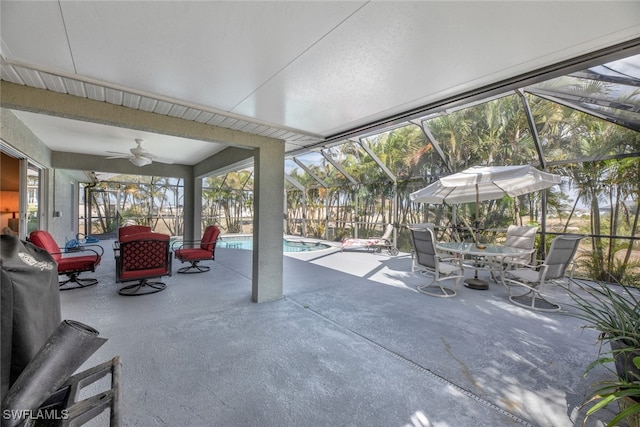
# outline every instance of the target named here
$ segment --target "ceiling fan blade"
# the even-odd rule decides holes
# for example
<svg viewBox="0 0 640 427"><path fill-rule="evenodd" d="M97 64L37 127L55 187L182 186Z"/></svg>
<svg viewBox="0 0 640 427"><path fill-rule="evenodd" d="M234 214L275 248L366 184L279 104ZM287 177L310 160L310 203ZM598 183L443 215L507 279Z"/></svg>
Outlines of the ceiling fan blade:
<svg viewBox="0 0 640 427"><path fill-rule="evenodd" d="M157 162L167 164L173 164L174 162L172 159L159 157L151 153L147 152L144 154L139 155L139 157L143 157L153 161L153 162Z"/></svg>
<svg viewBox="0 0 640 427"><path fill-rule="evenodd" d="M170 159L161 158L157 157L153 157L152 161L165 164L174 164L174 161Z"/></svg>
<svg viewBox="0 0 640 427"><path fill-rule="evenodd" d="M143 166L155 162L168 164L172 164L175 162L171 159L159 158L142 147L143 140L139 139L135 140L137 146L130 149L131 154L112 151L106 151L106 153L114 154L106 159L128 159L137 166Z"/></svg>

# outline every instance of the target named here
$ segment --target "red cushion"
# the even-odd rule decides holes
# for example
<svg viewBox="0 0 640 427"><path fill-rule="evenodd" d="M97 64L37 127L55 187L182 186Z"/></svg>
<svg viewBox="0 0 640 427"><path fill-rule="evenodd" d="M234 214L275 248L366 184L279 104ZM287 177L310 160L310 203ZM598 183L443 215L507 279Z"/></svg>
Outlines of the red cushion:
<svg viewBox="0 0 640 427"><path fill-rule="evenodd" d="M36 230L30 233L29 240L35 245L44 249L51 254L58 265L58 273L63 274L75 272L92 271L100 264L101 259L100 255L95 254L89 255L77 255L63 256L60 249L51 235L51 234L43 230Z"/></svg>
<svg viewBox="0 0 640 427"><path fill-rule="evenodd" d="M123 235L119 242L123 243L140 240L149 240L170 241L170 236L165 234L148 231L147 232L143 232L132 234Z"/></svg>
<svg viewBox="0 0 640 427"><path fill-rule="evenodd" d="M168 274L168 269L163 267L163 268L148 269L142 270L137 270L123 271L120 275L120 281L126 281L147 278L164 276Z"/></svg>
<svg viewBox="0 0 640 427"><path fill-rule="evenodd" d="M213 252L210 250L206 250L199 248L186 248L182 249L175 250L175 257L183 261L189 261L202 260L213 259Z"/></svg>
<svg viewBox="0 0 640 427"><path fill-rule="evenodd" d="M147 226L137 225L130 225L132 226L127 226L119 228L118 231L118 240L121 241L123 237L128 236L132 234L151 232L151 227Z"/></svg>
<svg viewBox="0 0 640 427"><path fill-rule="evenodd" d="M35 245L45 250L51 254L57 263L62 257L60 248L55 241L51 235L51 234L46 231L42 230L35 230L30 233L29 240L31 242Z"/></svg>
<svg viewBox="0 0 640 427"><path fill-rule="evenodd" d="M215 245L217 239L220 233L219 227L215 226L210 226L206 228L201 241L201 249L206 251L213 252Z"/></svg>
<svg viewBox="0 0 640 427"><path fill-rule="evenodd" d="M94 271L96 266L100 265L101 257L96 255L89 255L85 256L76 256L64 257L58 260L58 271L60 274L64 274L68 272L91 271Z"/></svg>

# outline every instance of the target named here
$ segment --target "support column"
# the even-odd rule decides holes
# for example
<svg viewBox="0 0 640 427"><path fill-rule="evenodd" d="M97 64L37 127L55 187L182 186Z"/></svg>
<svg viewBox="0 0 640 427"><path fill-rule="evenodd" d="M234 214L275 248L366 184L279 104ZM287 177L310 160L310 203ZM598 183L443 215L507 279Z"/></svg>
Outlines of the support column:
<svg viewBox="0 0 640 427"><path fill-rule="evenodd" d="M202 181L200 178L188 178L184 180L183 218L184 223L183 234L184 241L191 241L200 238L201 207Z"/></svg>
<svg viewBox="0 0 640 427"><path fill-rule="evenodd" d="M193 227L193 240L201 239L203 231L202 226L202 213L203 209L202 202L202 190L203 178L196 178L193 182L194 185L193 190L193 195L194 199L190 205L194 207L192 229Z"/></svg>
<svg viewBox="0 0 640 427"><path fill-rule="evenodd" d="M274 143L263 145L254 152L254 219L253 242L252 295L252 301L258 303L283 298L283 230L282 226L284 197L284 143Z"/></svg>

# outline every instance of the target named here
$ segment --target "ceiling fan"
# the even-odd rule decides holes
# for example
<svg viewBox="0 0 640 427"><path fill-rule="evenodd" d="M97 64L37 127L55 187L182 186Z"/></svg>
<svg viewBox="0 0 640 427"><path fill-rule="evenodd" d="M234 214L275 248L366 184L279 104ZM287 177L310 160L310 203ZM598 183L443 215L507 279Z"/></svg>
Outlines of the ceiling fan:
<svg viewBox="0 0 640 427"><path fill-rule="evenodd" d="M142 147L143 139L135 139L137 146L129 150L131 154L109 151L106 153L116 154L112 156L106 158L108 159L127 158L130 162L136 166L140 167L145 166L150 164L154 161L161 163L172 164L173 162L172 160L164 159L158 157L152 154Z"/></svg>

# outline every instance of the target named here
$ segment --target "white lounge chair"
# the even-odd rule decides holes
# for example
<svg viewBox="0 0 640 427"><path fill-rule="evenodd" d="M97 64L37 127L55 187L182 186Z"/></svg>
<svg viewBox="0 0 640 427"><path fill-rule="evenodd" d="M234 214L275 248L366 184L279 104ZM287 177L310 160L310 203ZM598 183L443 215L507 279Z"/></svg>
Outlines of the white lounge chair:
<svg viewBox="0 0 640 427"><path fill-rule="evenodd" d="M347 238L343 240L340 248L342 252L346 248L366 248L375 252L379 252L383 249L387 250L389 255L396 256L399 252L390 239L394 227L392 224L388 224L383 235L378 238L369 238L365 239Z"/></svg>

